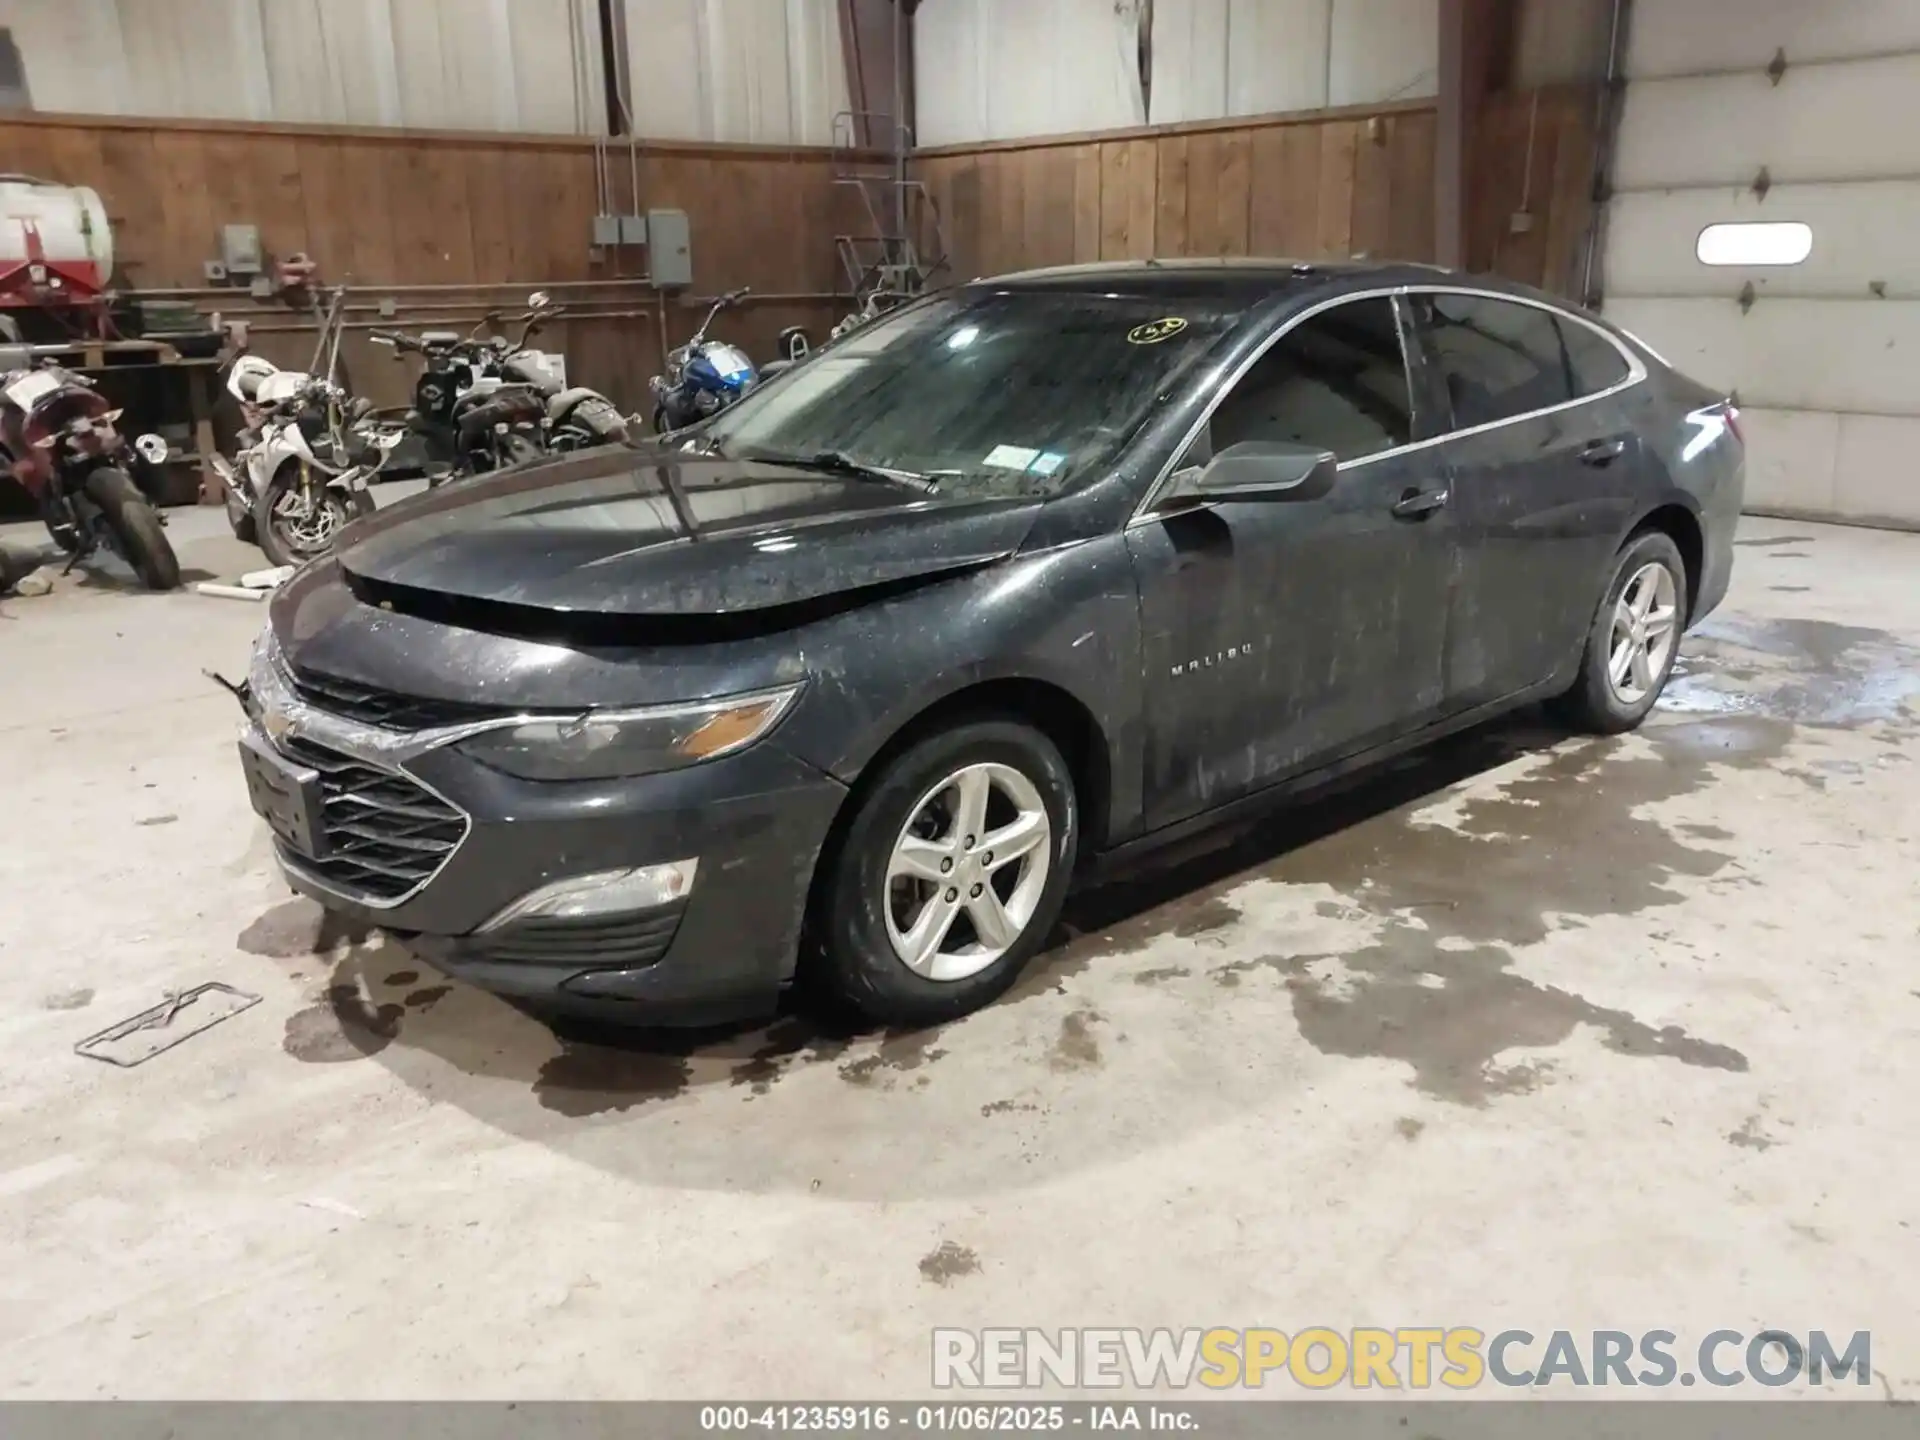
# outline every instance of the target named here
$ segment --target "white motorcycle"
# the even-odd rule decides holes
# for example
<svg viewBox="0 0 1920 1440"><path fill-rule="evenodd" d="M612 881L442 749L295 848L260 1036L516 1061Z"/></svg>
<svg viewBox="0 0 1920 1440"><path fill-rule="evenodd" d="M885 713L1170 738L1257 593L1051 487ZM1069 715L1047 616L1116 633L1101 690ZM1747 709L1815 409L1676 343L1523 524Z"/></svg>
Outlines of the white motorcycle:
<svg viewBox="0 0 1920 1440"><path fill-rule="evenodd" d="M297 565L329 550L342 528L376 508L366 486L406 434L402 425L374 420L366 402L353 400L338 384L309 372L282 370L260 356L242 355L231 365L226 386L239 404L243 420L240 449L231 463L217 457L214 463L225 484L228 519L236 538L259 545L273 566ZM336 292L325 318L315 359L325 361L328 376L335 371L344 291Z"/></svg>

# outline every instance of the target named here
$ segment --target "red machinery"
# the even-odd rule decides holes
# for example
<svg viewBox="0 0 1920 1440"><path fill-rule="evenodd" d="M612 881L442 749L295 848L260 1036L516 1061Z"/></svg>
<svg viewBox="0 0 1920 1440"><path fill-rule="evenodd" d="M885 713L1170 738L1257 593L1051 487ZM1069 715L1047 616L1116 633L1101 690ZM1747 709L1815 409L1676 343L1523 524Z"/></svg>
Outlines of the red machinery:
<svg viewBox="0 0 1920 1440"><path fill-rule="evenodd" d="M0 175L0 329L20 338L25 311L53 317L67 333L105 334L107 325L106 292L113 268L112 234L103 203L92 188L61 185L15 174Z"/></svg>

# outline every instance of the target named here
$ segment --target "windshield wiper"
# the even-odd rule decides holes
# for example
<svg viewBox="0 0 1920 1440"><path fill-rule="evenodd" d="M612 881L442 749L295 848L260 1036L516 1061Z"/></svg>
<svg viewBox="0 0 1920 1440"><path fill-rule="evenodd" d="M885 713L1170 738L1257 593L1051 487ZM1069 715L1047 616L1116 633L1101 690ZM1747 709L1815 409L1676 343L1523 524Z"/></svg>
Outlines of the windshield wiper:
<svg viewBox="0 0 1920 1440"><path fill-rule="evenodd" d="M929 492L937 488L934 481L919 473L863 463L838 450L824 450L808 455L797 455L756 451L744 457L758 462L821 473L873 480L891 484L908 484Z"/></svg>

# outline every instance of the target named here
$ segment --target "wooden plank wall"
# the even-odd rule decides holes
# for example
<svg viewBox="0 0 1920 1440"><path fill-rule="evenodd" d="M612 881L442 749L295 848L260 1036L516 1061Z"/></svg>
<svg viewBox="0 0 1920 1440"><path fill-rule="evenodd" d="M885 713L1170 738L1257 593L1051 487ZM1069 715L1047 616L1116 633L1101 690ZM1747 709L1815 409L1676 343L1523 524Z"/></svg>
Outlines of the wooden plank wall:
<svg viewBox="0 0 1920 1440"><path fill-rule="evenodd" d="M1434 253L1434 150L1437 120L1431 101L1363 111L1329 111L922 151L915 166L945 218L953 280L1072 261L1251 254L1306 259L1354 256L1429 261Z"/></svg>
<svg viewBox="0 0 1920 1440"><path fill-rule="evenodd" d="M523 304L525 291L558 284L554 299L599 318L563 321L547 340L569 354L570 375L637 409L662 353L654 291L625 278L619 259L591 260L589 246L597 193L593 144L574 138L119 121L97 117L32 116L0 119L0 150L5 169L99 189L114 227L118 286L129 289L188 289L202 309L250 319L260 351L284 363L307 363L313 339L286 310L254 303L243 290L207 290L202 262L217 255L221 223L256 223L270 255L308 252L329 282L343 280L360 292L346 354L355 379L384 404L404 395L410 372L365 343L365 327L447 321L468 329L490 307ZM780 327L799 322L821 337L845 307L829 298L840 278L831 235L848 227L844 187L834 188L826 150L645 145L630 164L624 146L611 149L607 163L616 206L627 206L636 170L641 207L682 208L691 220L695 296L746 285L775 300L752 302L717 330L768 360ZM697 324L698 312L673 303L666 312L670 344ZM375 307L388 294L399 304L396 317L382 321ZM629 276L641 257L626 251Z"/></svg>
<svg viewBox="0 0 1920 1440"><path fill-rule="evenodd" d="M1591 218L1595 140L1595 92L1592 86L1565 86L1495 94L1479 113L1474 148L1477 163L1468 196L1467 262L1470 269L1504 276L1576 299L1580 298L1582 259Z"/></svg>

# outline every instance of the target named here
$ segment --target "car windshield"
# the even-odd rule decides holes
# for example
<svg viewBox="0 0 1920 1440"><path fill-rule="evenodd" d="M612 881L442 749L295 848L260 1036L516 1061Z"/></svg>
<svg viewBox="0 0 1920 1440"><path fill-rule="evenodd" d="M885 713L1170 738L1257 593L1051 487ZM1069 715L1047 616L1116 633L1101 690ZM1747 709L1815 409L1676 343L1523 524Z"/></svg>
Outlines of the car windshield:
<svg viewBox="0 0 1920 1440"><path fill-rule="evenodd" d="M1112 457L1195 362L1241 318L1218 301L1029 291L955 291L883 316L841 338L785 377L715 418L705 434L723 454L919 476L941 488L1011 494L1056 492Z"/></svg>

